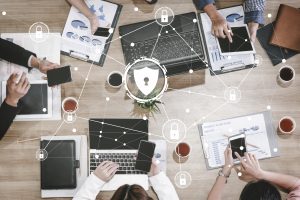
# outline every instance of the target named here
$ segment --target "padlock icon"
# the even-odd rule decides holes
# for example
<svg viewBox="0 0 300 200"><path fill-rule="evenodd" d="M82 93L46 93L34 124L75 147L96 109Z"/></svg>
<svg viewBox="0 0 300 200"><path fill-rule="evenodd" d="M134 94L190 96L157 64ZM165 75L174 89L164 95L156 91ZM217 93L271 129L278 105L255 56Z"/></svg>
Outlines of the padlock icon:
<svg viewBox="0 0 300 200"><path fill-rule="evenodd" d="M174 123L171 124L170 135L170 139L173 140L179 140L179 128L178 124L174 122Z"/></svg>
<svg viewBox="0 0 300 200"><path fill-rule="evenodd" d="M236 96L236 91L234 89L230 89L229 93L229 97L230 101L236 101L237 97Z"/></svg>
<svg viewBox="0 0 300 200"><path fill-rule="evenodd" d="M164 23L168 23L169 19L168 18L168 11L164 9L161 11L161 22Z"/></svg>
<svg viewBox="0 0 300 200"><path fill-rule="evenodd" d="M185 186L187 181L186 179L186 175L184 174L180 174L179 183L181 186Z"/></svg>
<svg viewBox="0 0 300 200"><path fill-rule="evenodd" d="M44 159L44 154L42 153L40 153L39 156L40 159Z"/></svg>
<svg viewBox="0 0 300 200"><path fill-rule="evenodd" d="M38 25L37 27L36 25L36 30L35 35L36 39L42 39L43 37L43 35L42 26Z"/></svg>
<svg viewBox="0 0 300 200"><path fill-rule="evenodd" d="M68 122L72 122L73 120L73 114L71 113L67 113L67 120Z"/></svg>

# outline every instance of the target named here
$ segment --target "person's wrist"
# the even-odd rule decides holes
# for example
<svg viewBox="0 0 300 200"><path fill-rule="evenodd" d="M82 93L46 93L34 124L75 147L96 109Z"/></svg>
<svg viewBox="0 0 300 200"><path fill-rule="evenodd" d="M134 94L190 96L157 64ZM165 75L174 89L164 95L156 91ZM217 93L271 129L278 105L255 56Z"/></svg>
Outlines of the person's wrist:
<svg viewBox="0 0 300 200"><path fill-rule="evenodd" d="M255 178L259 180L260 180L264 179L265 175L266 172L264 170L260 170L256 173Z"/></svg>
<svg viewBox="0 0 300 200"><path fill-rule="evenodd" d="M33 56L31 60L31 66L34 68L39 69L40 62L39 59Z"/></svg>
<svg viewBox="0 0 300 200"><path fill-rule="evenodd" d="M96 19L97 17L97 15L93 13L93 14L88 15L87 18L90 20Z"/></svg>
<svg viewBox="0 0 300 200"><path fill-rule="evenodd" d="M222 173L226 176L230 176L232 167L228 165L225 165L222 169Z"/></svg>
<svg viewBox="0 0 300 200"><path fill-rule="evenodd" d="M17 107L17 106L19 99L20 98L15 98L8 96L7 96L5 100L6 103L11 106L16 107Z"/></svg>
<svg viewBox="0 0 300 200"><path fill-rule="evenodd" d="M204 7L204 10L210 18L212 20L213 20L219 17L219 14L216 8L213 4L208 4L208 5Z"/></svg>

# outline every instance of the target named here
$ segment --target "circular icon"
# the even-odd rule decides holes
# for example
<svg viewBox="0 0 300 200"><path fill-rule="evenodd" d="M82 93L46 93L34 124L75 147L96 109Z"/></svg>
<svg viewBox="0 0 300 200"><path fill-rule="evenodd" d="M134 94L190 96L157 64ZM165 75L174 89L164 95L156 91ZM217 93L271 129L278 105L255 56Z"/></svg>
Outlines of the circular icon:
<svg viewBox="0 0 300 200"><path fill-rule="evenodd" d="M261 66L263 62L263 57L259 55L256 54L255 57L254 64L257 66Z"/></svg>
<svg viewBox="0 0 300 200"><path fill-rule="evenodd" d="M125 88L127 92L129 97L137 101L137 102L144 103L157 100L161 98L163 94L166 90L168 86L167 82L166 69L165 67L160 65L156 59L144 58L144 57L137 60L132 64L127 65L124 75Z"/></svg>
<svg viewBox="0 0 300 200"><path fill-rule="evenodd" d="M170 119L163 124L162 133L164 137L168 142L173 143L177 143L181 141L185 138L186 134L186 130L187 130L186 126L181 120L177 119Z"/></svg>
<svg viewBox="0 0 300 200"><path fill-rule="evenodd" d="M186 171L181 171L176 174L174 179L175 183L178 188L184 189L190 186L192 181L192 178L190 174Z"/></svg>
<svg viewBox="0 0 300 200"><path fill-rule="evenodd" d="M77 117L76 113L64 112L63 117L64 122L65 122L69 124L74 123L76 121Z"/></svg>
<svg viewBox="0 0 300 200"><path fill-rule="evenodd" d="M157 23L162 26L166 26L171 24L173 22L174 18L174 12L168 7L162 7L158 9L155 13L155 18Z"/></svg>
<svg viewBox="0 0 300 200"><path fill-rule="evenodd" d="M38 149L36 152L36 159L39 161L43 161L47 159L48 155L47 151L44 149Z"/></svg>
<svg viewBox="0 0 300 200"><path fill-rule="evenodd" d="M45 23L41 22L37 22L33 24L32 24L29 29L29 35L32 41L39 43L43 42L47 40L49 36L49 28Z"/></svg>
<svg viewBox="0 0 300 200"><path fill-rule="evenodd" d="M241 92L238 87L227 87L224 92L224 97L227 102L232 103L238 103L241 99Z"/></svg>

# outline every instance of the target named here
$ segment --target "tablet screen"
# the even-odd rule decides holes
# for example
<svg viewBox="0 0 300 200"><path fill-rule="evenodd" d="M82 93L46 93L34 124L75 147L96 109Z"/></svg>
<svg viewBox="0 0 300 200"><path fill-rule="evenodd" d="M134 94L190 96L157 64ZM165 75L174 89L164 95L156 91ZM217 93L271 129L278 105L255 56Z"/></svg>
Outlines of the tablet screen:
<svg viewBox="0 0 300 200"><path fill-rule="evenodd" d="M218 42L221 53L221 55L232 54L232 55L236 54L247 53L255 53L248 33L247 28L246 26L243 26L239 27L231 27L231 29L233 33L232 40L233 41L231 44L227 38L218 38Z"/></svg>

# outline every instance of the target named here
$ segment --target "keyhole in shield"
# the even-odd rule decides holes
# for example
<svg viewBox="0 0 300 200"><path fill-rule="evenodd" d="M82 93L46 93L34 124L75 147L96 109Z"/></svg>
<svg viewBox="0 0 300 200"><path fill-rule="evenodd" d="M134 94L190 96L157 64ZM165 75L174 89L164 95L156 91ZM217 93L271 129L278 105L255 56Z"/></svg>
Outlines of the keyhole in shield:
<svg viewBox="0 0 300 200"><path fill-rule="evenodd" d="M148 86L149 78L147 77L145 77L144 80L146 86Z"/></svg>

